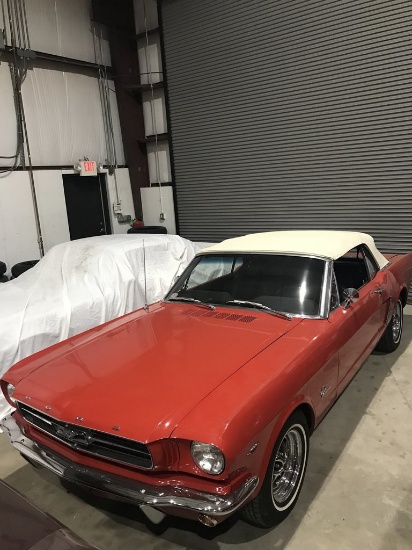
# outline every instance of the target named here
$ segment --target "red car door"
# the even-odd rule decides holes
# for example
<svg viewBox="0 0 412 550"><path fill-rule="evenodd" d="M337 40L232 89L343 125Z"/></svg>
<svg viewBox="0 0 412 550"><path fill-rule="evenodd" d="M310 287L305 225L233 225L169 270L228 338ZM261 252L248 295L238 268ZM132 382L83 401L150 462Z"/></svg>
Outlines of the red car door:
<svg viewBox="0 0 412 550"><path fill-rule="evenodd" d="M383 332L387 308L387 292L383 274L377 270L373 271L371 266L365 261L366 254L361 250L364 266L365 277L371 280L363 279L358 282L363 285L358 290L359 298L351 302L346 308L344 302L330 315L329 320L335 327L337 342L339 350L339 371L338 394L344 389L378 341L379 337Z"/></svg>
<svg viewBox="0 0 412 550"><path fill-rule="evenodd" d="M378 332L380 327L380 298L376 296L369 300L369 293L365 289L361 289L359 301L351 304L346 310L342 305L330 315L329 321L334 327L339 357L338 394L345 388L371 350L371 341Z"/></svg>

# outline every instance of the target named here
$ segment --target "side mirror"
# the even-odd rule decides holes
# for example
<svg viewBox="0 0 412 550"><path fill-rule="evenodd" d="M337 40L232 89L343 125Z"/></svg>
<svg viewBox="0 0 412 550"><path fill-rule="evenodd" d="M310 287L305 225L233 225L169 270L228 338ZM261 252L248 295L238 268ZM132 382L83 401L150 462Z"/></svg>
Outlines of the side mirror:
<svg viewBox="0 0 412 550"><path fill-rule="evenodd" d="M346 309L350 306L351 303L356 303L359 299L359 294L356 288L347 288L343 290L343 295L344 299L343 308Z"/></svg>

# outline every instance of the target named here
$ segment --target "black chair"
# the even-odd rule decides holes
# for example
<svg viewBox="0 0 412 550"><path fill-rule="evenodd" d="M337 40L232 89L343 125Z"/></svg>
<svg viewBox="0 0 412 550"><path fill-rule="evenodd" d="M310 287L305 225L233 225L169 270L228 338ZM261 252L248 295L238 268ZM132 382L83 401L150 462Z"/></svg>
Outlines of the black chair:
<svg viewBox="0 0 412 550"><path fill-rule="evenodd" d="M20 275L35 266L39 261L40 260L30 260L26 261L20 262L14 265L11 269L12 277L15 278L19 277Z"/></svg>
<svg viewBox="0 0 412 550"><path fill-rule="evenodd" d="M142 226L144 227L136 228L131 228L126 232L129 234L167 234L167 228L164 226Z"/></svg>
<svg viewBox="0 0 412 550"><path fill-rule="evenodd" d="M7 267L5 263L1 261L0 262L0 283L5 282L6 282L9 280L7 276L5 274L7 270Z"/></svg>

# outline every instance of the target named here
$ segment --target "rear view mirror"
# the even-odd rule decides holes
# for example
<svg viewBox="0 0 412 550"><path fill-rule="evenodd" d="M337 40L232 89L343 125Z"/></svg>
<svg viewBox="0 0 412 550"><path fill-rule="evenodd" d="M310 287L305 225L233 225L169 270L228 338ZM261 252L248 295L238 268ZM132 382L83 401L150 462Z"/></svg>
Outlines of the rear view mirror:
<svg viewBox="0 0 412 550"><path fill-rule="evenodd" d="M343 304L344 309L347 309L350 305L352 303L356 303L359 299L359 294L356 288L347 288L343 290L344 303Z"/></svg>

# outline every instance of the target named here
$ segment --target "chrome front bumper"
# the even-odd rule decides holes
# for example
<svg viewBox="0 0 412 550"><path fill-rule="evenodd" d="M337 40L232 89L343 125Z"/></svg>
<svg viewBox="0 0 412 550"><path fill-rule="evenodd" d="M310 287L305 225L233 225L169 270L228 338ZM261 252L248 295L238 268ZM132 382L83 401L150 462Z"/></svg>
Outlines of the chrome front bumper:
<svg viewBox="0 0 412 550"><path fill-rule="evenodd" d="M229 495L220 496L210 493L202 492L180 486L170 486L160 487L143 483L91 468L76 464L49 450L40 446L22 433L11 413L3 419L1 423L7 433L14 448L30 461L51 471L58 476L87 487L101 491L113 497L132 502L141 506L143 511L152 519L151 514L147 512L146 507L150 507L160 511L164 508L178 508L209 516L222 518L230 515L244 503L257 487L259 480L257 476L251 477L238 489Z"/></svg>

